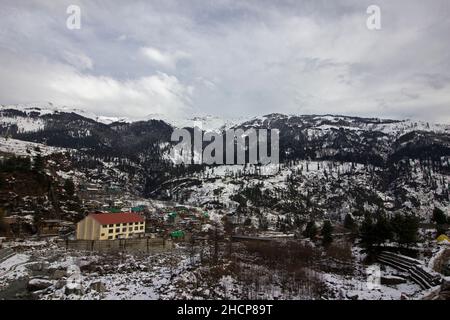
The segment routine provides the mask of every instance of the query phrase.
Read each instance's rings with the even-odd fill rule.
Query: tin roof
[[[140,215],[136,213],[130,213],[104,213],[96,214],[92,213],[88,215],[90,216],[98,222],[103,225],[108,224],[131,223],[136,222],[144,222],[145,219]]]

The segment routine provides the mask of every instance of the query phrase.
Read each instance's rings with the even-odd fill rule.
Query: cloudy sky
[[[230,118],[260,115],[275,112],[294,114],[342,114],[380,117],[421,119],[450,124],[450,0],[369,0],[289,0],[284,1],[262,0],[186,0],[112,1],[1,0],[0,8],[0,104],[8,104],[51,101],[56,104],[82,108],[100,115],[138,117],[158,113],[173,117],[210,114]],[[381,8],[381,30],[368,30],[366,8],[373,3]],[[67,7],[74,4],[81,8],[81,30],[71,30],[66,27]]]

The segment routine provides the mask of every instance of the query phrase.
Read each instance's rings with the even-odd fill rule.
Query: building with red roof
[[[131,212],[124,213],[92,213],[87,216],[77,224],[77,231],[76,238],[79,240],[110,240],[132,238],[140,237],[144,235],[145,231],[145,221],[144,217],[137,213]]]

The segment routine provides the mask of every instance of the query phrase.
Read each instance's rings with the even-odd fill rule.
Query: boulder
[[[62,270],[58,269],[54,271],[52,277],[54,278],[52,279],[58,280],[63,278],[67,276],[66,270]]]
[[[32,279],[27,283],[27,287],[28,291],[32,292],[42,290],[47,288],[53,285],[53,282],[47,279],[35,278],[33,279]]]
[[[40,272],[47,271],[50,265],[47,261],[36,261],[38,262],[31,263],[27,265],[27,268],[32,271],[36,272]]]
[[[58,289],[62,289],[66,284],[66,280],[62,279],[58,280],[55,284],[55,288]]]
[[[440,292],[439,297],[440,300],[450,300],[450,291],[446,291],[444,292]]]
[[[102,293],[106,291],[106,287],[104,283],[101,281],[95,281],[90,284],[90,289],[96,291],[100,293]]]
[[[346,297],[351,300],[357,300],[359,298],[358,294],[357,294],[353,292],[347,292]]]
[[[83,292],[81,283],[76,281],[72,281],[68,280],[66,283],[65,292],[66,295],[74,294],[79,295],[81,295]]]
[[[35,263],[31,263],[27,265],[27,268],[32,271],[43,271],[43,266],[45,266],[41,263],[43,262],[33,262]]]
[[[450,291],[450,277],[446,277],[442,280],[441,287],[441,291]]]

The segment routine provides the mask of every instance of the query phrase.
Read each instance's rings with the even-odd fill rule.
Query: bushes
[[[294,241],[291,242],[281,243],[273,241],[267,242],[256,242],[249,241],[244,244],[249,253],[256,254],[261,258],[261,262],[267,266],[276,267],[290,271],[292,270],[296,270],[300,267],[309,265],[319,253],[317,252],[311,247],[300,244]]]
[[[328,257],[330,257],[338,261],[345,263],[351,263],[353,259],[352,253],[351,249],[352,247],[350,243],[345,242],[343,243],[333,244],[327,247],[326,252]]]

